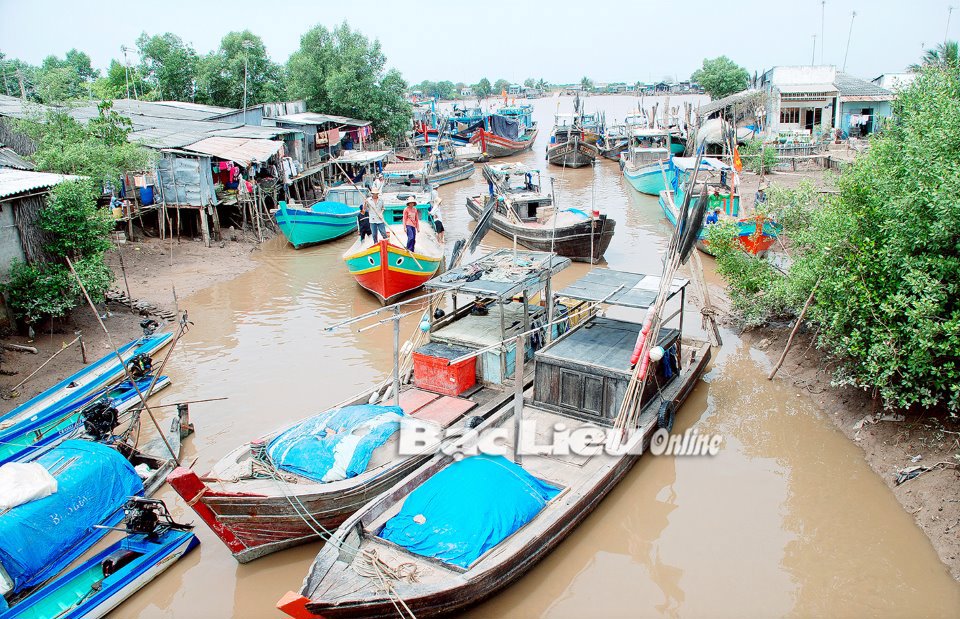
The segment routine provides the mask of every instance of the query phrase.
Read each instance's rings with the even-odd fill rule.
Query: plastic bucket
[[[154,204],[154,191],[152,186],[146,186],[139,189],[141,203],[145,206]]]

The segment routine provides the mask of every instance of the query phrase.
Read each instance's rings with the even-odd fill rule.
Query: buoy
[[[430,331],[431,324],[430,324],[429,320],[424,319],[420,322],[419,327],[421,331],[425,333]]]
[[[650,360],[655,362],[660,361],[663,357],[665,353],[664,349],[660,346],[656,346],[650,349],[649,354]]]

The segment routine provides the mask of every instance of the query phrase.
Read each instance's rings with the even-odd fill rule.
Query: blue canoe
[[[113,352],[77,372],[4,415],[0,416],[0,430],[5,430],[21,424],[54,419],[66,409],[85,399],[89,399],[95,394],[120,380],[125,374],[123,365],[135,356],[142,353],[153,355],[169,343],[173,337],[172,332],[145,336],[124,345],[119,350],[123,363]]]
[[[92,619],[104,616],[200,543],[191,531],[168,528],[154,535],[131,533],[69,572],[51,582],[5,612],[0,609],[0,619],[80,619]]]
[[[52,447],[70,437],[77,437],[83,429],[83,422],[80,418],[81,410],[88,404],[100,398],[110,399],[113,407],[122,414],[140,403],[139,396],[130,381],[125,381],[114,387],[107,387],[89,397],[83,398],[64,408],[58,414],[29,420],[4,429],[0,429],[0,465],[10,461],[32,457],[35,451],[39,449]],[[159,377],[152,391],[147,393],[154,376],[148,375],[136,381],[137,387],[144,396],[155,394],[171,384],[170,379],[166,376]]]

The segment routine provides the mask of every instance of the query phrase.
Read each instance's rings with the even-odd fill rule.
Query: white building
[[[908,72],[906,73],[891,73],[883,74],[871,80],[872,83],[888,90],[894,91],[902,89],[912,84],[916,77],[916,73]]]

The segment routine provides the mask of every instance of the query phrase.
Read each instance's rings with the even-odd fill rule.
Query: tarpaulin
[[[494,114],[490,116],[490,128],[491,132],[499,136],[512,140],[517,140],[519,136],[519,123],[503,116]]]
[[[121,514],[121,509],[129,496],[143,493],[143,482],[126,459],[115,449],[93,441],[69,440],[36,459],[55,476],[58,484],[57,492],[47,497],[18,506],[0,516],[0,562],[17,591],[43,580],[65,566],[58,563],[70,562],[69,551],[95,531],[95,525],[103,524]]]
[[[382,445],[398,430],[404,414],[401,408],[393,406],[357,405],[330,410],[306,420],[286,430],[271,440],[267,447],[267,455],[277,468],[320,482],[331,482],[353,477],[365,471],[374,450]]]
[[[501,456],[477,455],[451,464],[410,493],[399,513],[387,522],[380,537],[422,556],[433,557],[454,565],[467,568],[482,555],[534,518],[560,490],[536,478],[514,463]]]

